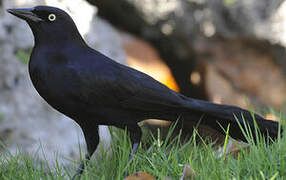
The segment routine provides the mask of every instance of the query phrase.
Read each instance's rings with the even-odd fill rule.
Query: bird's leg
[[[77,173],[73,176],[72,180],[75,180],[77,176],[78,177],[80,178],[80,177],[83,172],[85,167],[85,163],[86,165],[89,161],[91,156],[87,153],[85,156],[84,161],[83,159],[79,167],[78,168]]]
[[[132,151],[131,155],[130,155],[128,160],[131,161],[132,158],[134,154],[136,154],[140,141],[138,142],[136,142],[132,143]]]
[[[84,170],[85,166],[89,161],[92,155],[96,149],[99,143],[98,126],[99,125],[92,126],[90,125],[86,127],[82,126],[82,128],[85,138],[87,146],[87,149],[88,151],[84,159],[81,163],[78,169],[76,174],[73,176],[72,180],[74,180],[78,177],[80,180],[80,177]]]
[[[130,156],[129,157],[128,161],[130,162],[132,160],[134,153],[135,155],[139,146],[142,134],[142,131],[140,127],[136,124],[136,126],[127,126],[127,131],[131,141],[132,145],[132,152]],[[127,169],[125,175],[127,176],[128,174]]]

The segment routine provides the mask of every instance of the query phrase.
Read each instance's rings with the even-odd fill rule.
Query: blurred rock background
[[[285,113],[286,109],[286,1],[282,0],[141,0],[105,0],[101,1],[93,0],[1,0],[0,21],[0,139],[14,154],[19,147],[23,152],[32,153],[39,151],[41,160],[47,159],[52,163],[56,154],[65,163],[69,163],[66,158],[73,159],[79,157],[79,143],[84,147],[84,140],[80,129],[74,122],[52,109],[39,96],[32,86],[29,79],[27,65],[30,51],[33,46],[33,36],[26,23],[8,14],[4,9],[16,7],[31,7],[37,5],[48,5],[60,7],[68,11],[75,21],[89,45],[117,61],[131,66],[147,73],[171,88],[188,96],[220,103],[237,105],[246,108],[250,106],[257,108],[264,115],[264,111],[270,107]],[[110,135],[107,127],[101,126],[101,139],[106,148],[110,142]]]

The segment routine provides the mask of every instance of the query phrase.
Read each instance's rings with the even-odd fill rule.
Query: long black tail
[[[278,137],[279,123],[275,121],[265,119],[258,115],[250,112],[246,110],[235,106],[216,104],[209,102],[190,98],[183,96],[182,98],[186,100],[185,108],[191,112],[195,111],[202,115],[200,123],[211,127],[224,134],[229,124],[229,134],[232,138],[241,140],[246,142],[247,141],[239,125],[240,123],[243,128],[246,123],[251,131],[255,141],[256,137],[255,129],[256,123],[260,132],[264,137],[271,137],[274,141]],[[193,113],[190,113],[191,117]],[[255,119],[255,124],[253,119]]]

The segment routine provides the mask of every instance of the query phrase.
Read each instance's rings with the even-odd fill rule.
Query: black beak
[[[18,17],[27,21],[40,22],[44,20],[39,17],[34,13],[32,12],[36,9],[32,8],[16,8],[14,9],[7,9],[8,12]]]

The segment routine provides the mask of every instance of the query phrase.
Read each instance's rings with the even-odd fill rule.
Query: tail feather
[[[202,124],[207,125],[215,129],[220,132],[225,134],[225,131],[222,129],[227,129],[228,125],[230,125],[229,133],[232,138],[237,139],[244,141],[247,141],[239,125],[240,123],[244,128],[244,122],[249,126],[253,136],[256,136],[255,132],[256,124],[261,133],[265,137],[271,137],[274,141],[278,137],[279,123],[275,121],[265,119],[262,117],[247,110],[234,106],[229,105],[215,104],[210,102],[183,97],[186,101],[186,108],[195,111],[202,113],[202,117],[201,122]]]

